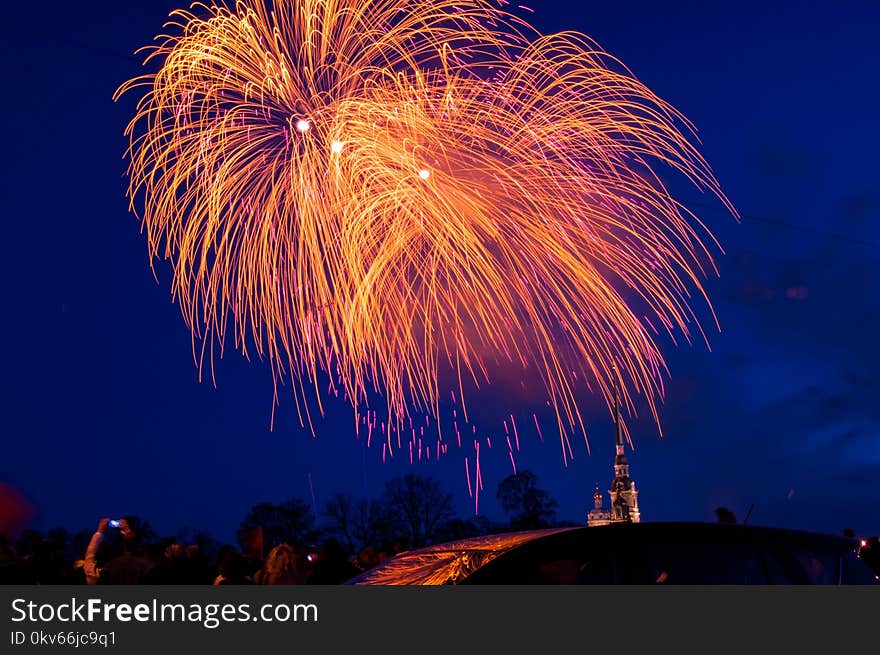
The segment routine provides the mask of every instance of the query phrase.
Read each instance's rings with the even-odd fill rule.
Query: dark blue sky
[[[664,345],[672,375],[663,411],[663,440],[646,420],[632,423],[637,449],[631,459],[645,519],[711,520],[713,508],[724,503],[741,516],[754,503],[753,522],[836,532],[847,525],[875,535],[880,527],[880,394],[878,346],[880,218],[879,42],[880,6],[874,1],[826,3],[746,1],[736,3],[627,1],[578,3],[534,0],[534,23],[543,31],[577,29],[590,35],[697,125],[707,158],[744,220],[738,225],[708,198],[698,207],[729,253],[718,260],[722,277],[707,284],[724,331],[711,335],[712,348]],[[168,275],[153,280],[138,222],[126,210],[122,133],[134,100],[110,101],[116,86],[141,70],[132,50],[150,41],[176,3],[163,1],[17,4],[4,9],[4,117],[2,279],[3,409],[0,480],[19,488],[36,506],[35,527],[85,528],[104,515],[141,514],[166,533],[184,526],[205,528],[228,540],[252,503],[311,496],[309,476],[319,505],[333,492],[376,495],[387,477],[411,469],[407,460],[384,465],[352,437],[351,413],[333,402],[315,437],[297,426],[291,400],[285,399],[270,433],[271,381],[267,368],[230,353],[218,367],[218,388],[198,383],[188,333],[170,297]],[[524,433],[518,464],[538,472],[540,482],[560,503],[560,517],[581,521],[596,480],[606,489],[611,477],[611,425],[599,407],[586,407],[594,453],[588,457],[581,443],[567,469],[557,447]],[[462,515],[472,512],[460,456],[417,466],[415,471],[439,477],[454,494]],[[500,520],[493,487],[509,470],[504,451],[484,459],[484,513]]]

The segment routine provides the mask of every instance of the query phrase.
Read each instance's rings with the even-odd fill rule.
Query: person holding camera
[[[140,554],[137,535],[131,528],[127,520],[103,518],[99,522],[97,530],[93,535],[87,548],[83,564],[83,569],[87,584],[141,584],[152,566],[151,562]],[[106,557],[107,550],[115,550],[122,551],[114,557]],[[110,538],[111,530],[118,530],[119,539]],[[103,559],[107,564],[101,564]]]

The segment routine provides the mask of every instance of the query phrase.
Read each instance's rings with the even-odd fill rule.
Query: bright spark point
[[[331,152],[335,154],[341,153],[344,144],[340,141],[336,140],[331,143]]]
[[[310,124],[307,120],[301,119],[296,122],[296,129],[301,133],[307,132],[310,128]]]
[[[430,171],[427,169],[421,169],[419,172],[419,177],[424,180],[425,180],[429,179],[430,175]]]

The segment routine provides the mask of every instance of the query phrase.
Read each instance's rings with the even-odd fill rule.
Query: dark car
[[[587,527],[563,528],[483,536],[403,553],[349,581],[354,585],[527,584],[708,584],[712,585],[793,584],[837,585],[844,584],[877,584],[877,577],[858,555],[858,542],[846,538],[791,530],[730,524],[675,523],[640,523]]]

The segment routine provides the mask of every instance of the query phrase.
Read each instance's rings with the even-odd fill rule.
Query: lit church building
[[[628,460],[624,452],[624,442],[621,427],[619,404],[616,399],[615,411],[616,455],[614,463],[615,476],[609,491],[611,502],[611,510],[606,510],[603,506],[603,496],[597,484],[594,496],[594,507],[587,515],[587,525],[594,526],[625,522],[636,523],[640,522],[640,513],[638,503],[638,493],[634,482],[630,477]]]

